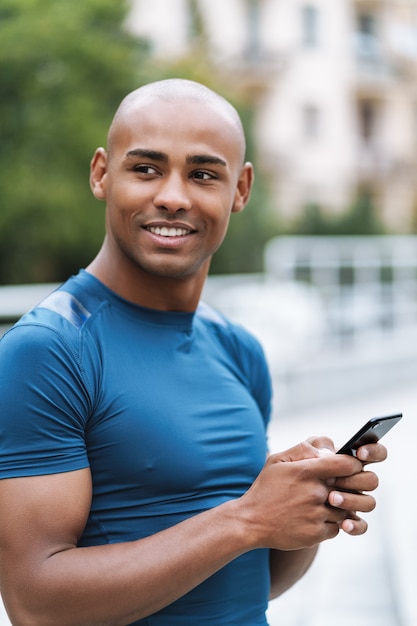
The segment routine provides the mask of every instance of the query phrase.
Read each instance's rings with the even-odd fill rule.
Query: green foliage
[[[125,2],[109,0],[2,0],[0,10],[0,179],[2,202],[0,210],[0,283],[47,281],[60,280],[92,258],[103,237],[103,208],[91,195],[88,184],[89,161],[96,146],[105,143],[107,128],[116,107],[123,95],[148,78],[138,72],[146,55],[145,45],[125,32],[122,26],[128,8]]]
[[[270,238],[279,234],[275,219],[268,206],[269,192],[265,182],[257,175],[250,201],[242,213],[232,214],[227,234],[224,243],[214,256],[211,264],[210,273],[215,274],[247,273],[263,271],[264,246]]]
[[[88,185],[89,162],[96,147],[105,143],[108,125],[120,100],[131,90],[149,81],[172,77],[183,77],[199,81],[221,93],[234,104],[241,114],[248,138],[248,160],[256,160],[251,130],[253,108],[230,78],[222,78],[219,69],[211,62],[204,25],[195,0],[190,0],[190,50],[183,58],[161,63],[152,57],[146,43],[128,34],[123,27],[130,3],[126,0],[0,0],[0,186],[2,193],[0,212],[0,283],[61,281],[91,260],[100,246],[104,232],[104,205],[93,198]],[[212,271],[216,273],[258,271],[262,264],[263,245],[271,233],[266,221],[269,190],[258,172],[251,201],[243,214],[233,215],[226,241],[213,260]]]
[[[256,167],[256,152],[253,134],[253,111],[252,107],[237,99],[234,103],[240,114],[245,130],[247,141],[246,158],[254,164],[255,170],[255,180],[249,203],[242,213],[232,214],[224,243],[214,256],[211,265],[211,274],[262,272],[263,268],[264,247],[268,239],[279,234],[277,220],[273,215],[271,204],[271,196],[267,180]]]
[[[339,215],[326,213],[318,204],[311,203],[306,206],[302,214],[289,229],[292,234],[301,235],[374,235],[379,235],[384,234],[384,228],[376,213],[374,198],[368,190],[359,190],[357,196],[352,204],[347,211]]]

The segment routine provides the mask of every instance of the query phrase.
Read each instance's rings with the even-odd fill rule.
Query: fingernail
[[[367,448],[361,448],[359,451],[359,456],[360,460],[365,461],[369,456],[369,452]]]
[[[332,497],[333,503],[336,506],[338,506],[343,503],[344,499],[344,497],[339,493],[334,493]]]
[[[345,520],[344,525],[344,530],[347,532],[352,532],[354,529],[354,525],[352,521],[350,520]]]

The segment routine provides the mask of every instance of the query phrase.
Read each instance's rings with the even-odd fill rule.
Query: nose
[[[154,197],[153,202],[157,208],[164,209],[170,212],[176,212],[180,210],[187,210],[191,209],[192,204],[187,186],[187,183],[179,173],[172,173],[162,177],[157,191]]]

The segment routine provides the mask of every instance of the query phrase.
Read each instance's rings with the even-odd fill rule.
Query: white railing
[[[58,285],[52,284],[31,284],[26,285],[0,286],[0,337],[8,327],[39,302]]]
[[[283,237],[270,240],[265,251],[265,267],[268,274],[285,281],[305,282],[315,287],[323,298],[331,331],[340,336],[359,334],[363,331],[394,330],[417,325],[417,236],[352,236],[348,237]]]

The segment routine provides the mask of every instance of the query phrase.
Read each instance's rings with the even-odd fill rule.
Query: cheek
[[[223,241],[227,233],[228,227],[230,220],[231,214],[230,210],[226,212],[223,210],[221,213],[212,218],[212,241],[213,245],[215,245],[217,249]]]
[[[113,186],[107,197],[107,210],[111,223],[121,225],[124,223],[128,224],[131,223],[135,216],[142,211],[143,200],[143,196],[138,197],[137,188],[135,194],[135,186],[128,184],[122,185]]]
[[[137,201],[138,197],[137,188],[131,184],[127,183],[123,185],[118,184],[113,187],[109,195],[109,199],[116,208],[120,211],[126,210],[131,207],[137,205]]]
[[[125,202],[123,205],[117,204],[114,201],[107,204],[106,221],[108,230],[112,232],[116,238],[123,238],[129,236],[128,234],[132,231],[132,218],[134,214],[132,210],[129,209],[127,204]]]

